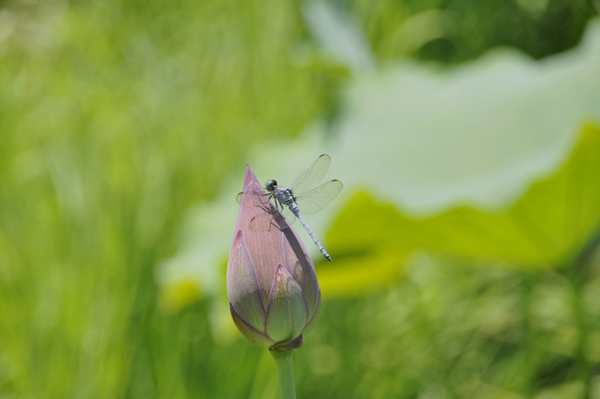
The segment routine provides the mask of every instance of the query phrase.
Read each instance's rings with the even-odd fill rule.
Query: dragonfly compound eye
[[[268,180],[266,183],[266,188],[268,191],[272,191],[276,188],[277,184],[277,181],[275,180]]]

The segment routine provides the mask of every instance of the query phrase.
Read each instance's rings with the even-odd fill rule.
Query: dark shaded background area
[[[428,10],[446,10],[454,19],[448,28],[449,37],[432,41],[412,55],[416,58],[423,60],[435,60],[453,64],[476,58],[486,50],[496,46],[511,46],[519,49],[537,59],[569,49],[578,43],[587,20],[597,13],[597,6],[587,0],[509,1],[495,0],[483,2],[474,0],[438,1],[390,1],[373,2],[356,0],[343,2],[347,7],[354,11],[366,28],[367,36],[377,55],[382,59],[392,59],[400,55],[394,42],[393,28],[401,20]]]

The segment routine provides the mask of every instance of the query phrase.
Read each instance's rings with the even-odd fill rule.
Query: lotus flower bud
[[[268,348],[292,349],[302,344],[303,332],[314,324],[320,305],[320,291],[313,263],[306,249],[295,230],[286,224],[282,216],[264,194],[264,190],[251,169],[247,166],[242,198],[227,269],[227,287],[231,314],[236,325],[242,334],[254,344]],[[251,221],[261,216],[270,222],[266,229],[250,229]],[[270,211],[274,215],[265,215],[265,211]]]

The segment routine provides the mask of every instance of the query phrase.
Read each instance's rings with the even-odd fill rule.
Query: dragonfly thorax
[[[282,204],[287,206],[295,202],[296,198],[293,194],[291,189],[286,187],[276,187],[273,192],[273,197]]]

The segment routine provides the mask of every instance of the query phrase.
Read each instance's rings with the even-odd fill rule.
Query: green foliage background
[[[159,289],[155,276],[158,263],[175,253],[187,209],[197,201],[213,199],[226,175],[244,167],[249,147],[273,137],[293,138],[314,118],[335,119],[339,88],[346,74],[324,63],[296,63],[293,49],[313,43],[302,19],[301,2],[275,0],[137,1],[17,1],[0,1],[0,396],[12,398],[275,398],[277,388],[272,358],[243,340],[222,344],[211,334],[211,301],[205,298],[172,313],[159,307]],[[318,327],[295,356],[298,398],[532,398],[583,398],[600,397],[599,266],[587,256],[584,263],[561,261],[557,271],[531,272],[529,267],[504,268],[491,261],[478,261],[479,268],[453,253],[445,257],[418,254],[403,278],[385,289],[323,303]],[[540,13],[510,0],[354,1],[340,3],[359,19],[378,60],[390,60],[401,56],[439,61],[448,66],[470,60],[496,45],[515,46],[537,59],[574,47],[598,4],[583,0],[550,0]],[[398,28],[402,22],[425,10],[442,10],[456,16],[448,35],[415,48],[404,47]]]

